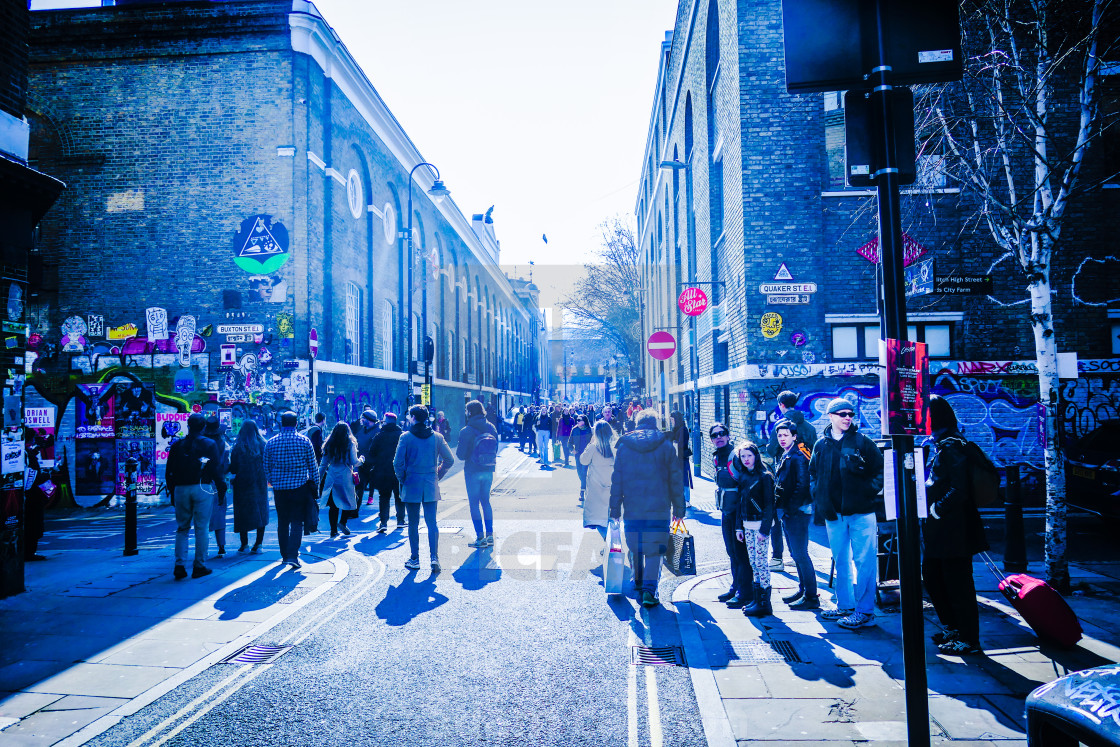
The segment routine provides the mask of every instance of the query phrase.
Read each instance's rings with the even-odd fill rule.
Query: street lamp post
[[[413,177],[417,169],[423,166],[429,167],[436,177],[428,193],[438,203],[450,193],[441,180],[438,168],[427,162],[421,162],[411,169],[408,180],[409,185],[407,217],[408,263],[407,281],[408,353],[407,373],[408,387],[407,400],[412,404],[414,395],[413,373],[414,339],[412,300],[413,286],[413,269],[415,264],[413,234]],[[424,381],[430,400],[431,392],[431,374],[427,340],[427,272],[422,270],[421,329],[423,340],[420,344],[425,362]]]

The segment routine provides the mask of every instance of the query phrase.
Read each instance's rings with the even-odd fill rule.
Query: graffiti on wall
[[[1072,443],[1100,426],[1103,422],[1111,420],[1120,420],[1120,381],[1113,379],[1106,380],[1102,377],[1086,377],[1075,380],[1063,381],[1060,391],[1060,407],[1058,417],[1058,427],[1061,444]]]
[[[369,386],[347,392],[328,394],[329,407],[326,412],[332,413],[338,422],[355,422],[366,408],[373,409],[380,417],[387,411],[403,415],[402,409],[403,405],[389,383],[379,385]]]

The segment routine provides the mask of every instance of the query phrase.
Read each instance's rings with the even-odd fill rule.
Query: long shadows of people
[[[420,615],[435,609],[448,601],[448,597],[436,591],[435,582],[437,574],[433,573],[423,578],[419,578],[419,574],[413,571],[408,573],[399,584],[389,586],[384,597],[377,605],[375,609],[377,616],[391,626],[404,626]]]
[[[288,596],[304,578],[302,574],[287,572],[287,566],[280,565],[271,568],[264,574],[246,585],[232,590],[214,602],[214,607],[221,612],[218,620],[229,620],[236,619],[245,613],[267,608]]]
[[[488,548],[477,548],[463,560],[462,564],[453,572],[452,576],[465,590],[472,591],[480,590],[489,584],[500,580],[502,573],[501,569],[494,560],[492,550]]]

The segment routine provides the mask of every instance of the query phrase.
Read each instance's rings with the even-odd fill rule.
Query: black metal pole
[[[1005,515],[1005,548],[1003,570],[1010,573],[1019,573],[1026,572],[1028,568],[1025,545],[1025,533],[1019,465],[1007,465],[1006,470]]]
[[[909,747],[929,747],[930,738],[920,561],[920,543],[915,486],[913,481],[914,459],[914,440],[912,436],[893,435],[891,439],[894,453],[894,477],[898,498],[899,561],[906,707],[908,741]],[[882,325],[884,339],[907,340],[908,331],[905,296],[903,249],[891,85],[885,50],[883,8],[884,0],[875,0],[879,65],[872,72],[873,89],[871,99],[882,128],[880,162],[884,166],[876,172],[881,259],[883,267],[884,299]],[[882,399],[882,417],[887,418],[887,401]]]
[[[125,461],[126,482],[125,528],[124,549],[124,556],[134,556],[138,554],[137,530],[137,476],[139,461],[134,457],[130,457]]]

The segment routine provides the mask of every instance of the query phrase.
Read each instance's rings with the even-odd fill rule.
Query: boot
[[[796,592],[790,595],[784,596],[782,597],[782,601],[787,604],[791,604],[795,603],[801,599],[804,595],[804,589],[799,587]]]
[[[744,609],[744,615],[752,617],[765,617],[773,614],[771,603],[771,594],[772,588],[762,588],[755,586],[755,603],[748,608]]]

